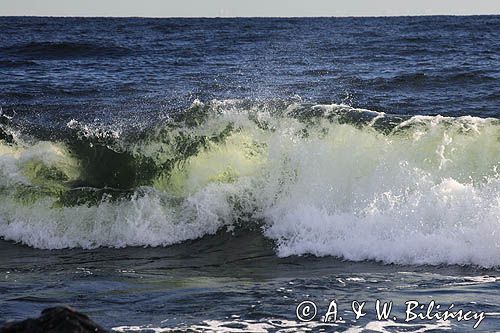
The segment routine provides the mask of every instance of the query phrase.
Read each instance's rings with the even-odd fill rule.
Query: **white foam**
[[[154,332],[158,333],[177,332],[206,332],[229,333],[249,333],[276,332],[280,333],[293,332],[310,332],[325,328],[338,329],[338,324],[334,323],[310,322],[299,322],[291,320],[278,319],[246,320],[235,319],[233,320],[205,320],[199,324],[189,325],[184,325],[171,328],[166,327],[162,328],[149,325],[145,326],[121,326],[112,328],[113,331],[121,333],[130,332]]]
[[[303,322],[299,322],[291,320],[277,319],[249,320],[234,319],[232,320],[205,320],[199,324],[189,325],[184,325],[170,328],[168,327],[155,327],[151,325],[141,326],[119,326],[111,329],[115,332],[121,333],[132,332],[153,332],[157,333],[178,332],[204,332],[231,333],[246,332],[250,333],[255,332],[277,332],[281,333],[296,332],[310,332],[330,330],[339,332],[352,333],[371,331],[387,333],[401,330],[421,333],[439,331],[446,331],[453,330],[449,321],[438,321],[435,323],[421,323],[417,324],[397,323],[391,320],[385,321],[372,321],[363,326],[355,326],[345,329],[340,327],[338,323],[324,323],[320,321]]]
[[[414,137],[415,132],[386,137],[369,131],[360,131],[348,126],[335,126],[326,138],[298,142],[290,140],[275,143],[276,155],[287,156],[287,164],[279,172],[293,174],[294,180],[286,183],[288,188],[262,214],[270,224],[265,234],[278,241],[278,254],[282,256],[306,254],[338,256],[350,260],[379,260],[387,263],[422,264],[476,264],[489,267],[500,265],[500,195],[500,182],[495,167],[500,160],[497,138],[476,134],[459,135],[456,129],[441,126],[425,127],[424,132]],[[274,180],[268,182],[266,192],[276,193],[283,182],[282,176],[275,174]],[[481,157],[477,156],[476,148],[484,151]]]
[[[233,100],[213,104],[213,111],[199,127],[185,129],[189,135],[208,135],[219,132],[231,123],[236,130],[222,143],[213,143],[174,170],[169,178],[160,177],[149,186],[141,188],[133,198],[113,202],[105,201],[96,206],[54,207],[55,197],[44,197],[31,204],[20,203],[4,193],[0,207],[0,236],[37,247],[46,248],[146,245],[167,245],[211,234],[222,228],[230,228],[241,214],[265,220],[264,234],[276,241],[278,256],[313,254],[320,256],[332,255],[351,260],[376,260],[388,263],[411,264],[470,264],[491,267],[500,266],[500,153],[498,120],[476,118],[414,117],[400,125],[388,135],[380,133],[369,126],[360,127],[319,119],[309,125],[290,117],[277,115],[267,109],[246,109]],[[70,155],[61,145],[48,144],[38,156],[33,147],[0,146],[0,184],[7,193],[14,184],[39,185],[23,171],[28,160],[62,169],[70,177],[78,177]],[[160,164],[172,152],[163,142],[140,142],[129,149],[135,153],[157,158]],[[348,106],[323,106],[326,111],[344,110]]]

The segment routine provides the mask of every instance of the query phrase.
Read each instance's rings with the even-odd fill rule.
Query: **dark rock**
[[[59,306],[59,307],[48,308],[42,311],[40,317],[36,319],[27,319],[23,321],[7,323],[0,329],[0,333],[91,333],[103,333],[107,331],[95,323],[86,316],[68,307]]]

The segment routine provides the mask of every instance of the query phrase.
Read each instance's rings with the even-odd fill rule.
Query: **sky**
[[[25,15],[48,16],[130,16],[153,17],[230,17],[277,16],[281,17],[304,16],[382,16],[405,15],[434,15],[439,14],[462,15],[489,14],[500,14],[500,0],[144,0],[140,1],[134,0],[0,0],[0,16],[21,16]]]

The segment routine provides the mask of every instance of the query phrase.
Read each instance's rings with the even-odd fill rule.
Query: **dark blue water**
[[[413,299],[487,313],[477,331],[491,332],[500,329],[500,174],[500,16],[376,18],[190,19],[0,17],[0,322],[34,316],[46,306],[65,303],[87,313],[108,328],[132,332],[162,327],[164,331],[260,332],[293,330],[328,331],[470,331],[475,321],[435,320],[403,322],[405,301]],[[316,301],[320,313],[314,321],[302,324],[295,316],[295,306],[305,299]],[[397,321],[377,322],[373,308],[376,299],[394,300]],[[318,321],[332,299],[337,299],[345,320],[331,325]],[[357,321],[349,310],[351,300],[368,301],[368,315]]]
[[[165,19],[1,18],[0,25],[1,102],[5,110],[16,109],[21,113],[51,119],[61,117],[112,117],[118,112],[122,118],[137,113],[175,109],[197,98],[201,100],[236,98],[265,99],[290,99],[296,95],[307,101],[318,103],[345,102],[354,106],[391,113],[408,114],[498,116],[499,86],[499,42],[500,20],[498,16],[453,17],[433,16],[426,17],[366,18],[216,19]]]

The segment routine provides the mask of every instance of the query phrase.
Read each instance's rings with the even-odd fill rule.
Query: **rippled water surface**
[[[275,332],[304,331],[470,331],[475,321],[438,320],[404,322],[406,300],[435,301],[446,310],[451,303],[458,309],[484,312],[486,317],[476,331],[492,332],[500,329],[500,108],[500,16],[452,17],[436,16],[381,18],[214,19],[0,18],[0,322],[37,315],[42,308],[62,303],[72,305],[105,326],[120,332],[153,331]],[[319,315],[310,322],[297,321],[295,307],[305,299],[316,302]],[[375,300],[395,302],[390,321],[375,320]],[[332,300],[337,300],[342,321],[324,324],[320,321]],[[350,307],[352,301],[367,301],[367,315],[356,321]]]

